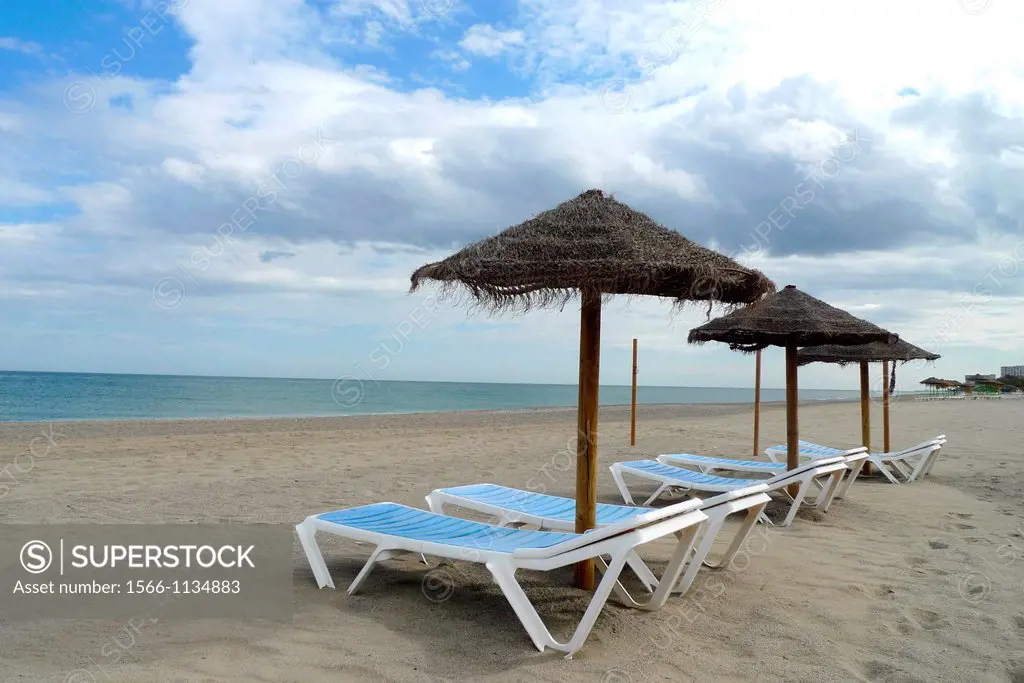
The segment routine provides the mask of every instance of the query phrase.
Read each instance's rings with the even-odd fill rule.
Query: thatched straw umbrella
[[[828,345],[802,348],[798,353],[798,365],[804,365],[816,362],[834,363],[843,366],[850,363],[858,363],[860,367],[861,390],[862,444],[870,450],[871,446],[870,429],[868,363],[875,362],[882,362],[883,394],[883,452],[890,452],[890,432],[889,409],[890,392],[894,387],[897,361],[905,363],[914,360],[934,361],[942,357],[900,339],[891,345],[879,342],[855,346]],[[892,375],[890,380],[888,365],[889,361],[893,362]]]
[[[700,246],[598,190],[590,190],[523,223],[468,246],[444,260],[422,266],[411,275],[412,291],[428,278],[443,283],[442,296],[461,290],[472,296],[480,306],[491,311],[526,310],[547,306],[561,309],[578,295],[581,301],[580,359],[576,495],[576,531],[582,533],[596,526],[597,442],[600,333],[602,296],[606,294],[649,295],[673,298],[677,304],[693,301],[738,305],[751,303],[774,290],[774,284],[759,271],[746,268],[726,256]],[[577,568],[577,586],[593,588],[593,564],[587,561]]]
[[[748,307],[734,311],[691,330],[688,337],[690,343],[702,343],[716,341],[728,343],[735,350],[755,352],[768,346],[780,346],[786,348],[787,452],[788,469],[798,467],[798,446],[799,436],[797,408],[798,404],[797,347],[827,344],[864,344],[877,341],[889,343],[898,339],[896,335],[800,291],[792,284]]]
[[[942,390],[963,388],[967,388],[969,386],[954,380],[950,380],[934,377],[930,377],[922,381],[919,383],[930,387],[929,388],[934,392],[939,392]]]

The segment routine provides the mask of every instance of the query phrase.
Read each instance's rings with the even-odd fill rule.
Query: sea
[[[377,381],[349,376],[338,379],[305,379],[0,371],[0,422],[67,420],[111,420],[373,415],[411,413],[498,410],[576,406],[577,385],[390,381]],[[637,393],[638,404],[661,404],[752,403],[753,388],[674,387],[640,386]],[[601,386],[599,399],[602,405],[630,404],[631,386]],[[840,390],[800,390],[801,400],[839,400],[856,398],[859,392]],[[762,389],[762,401],[784,401],[784,389]]]

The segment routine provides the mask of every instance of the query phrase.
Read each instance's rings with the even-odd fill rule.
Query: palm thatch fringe
[[[942,357],[938,354],[935,354],[902,340],[889,344],[877,342],[859,345],[827,345],[802,348],[798,353],[798,364],[803,365],[820,362],[844,365],[851,363],[892,361],[905,363],[914,360],[934,361]]]
[[[518,311],[525,312],[537,308],[562,308],[585,290],[604,294],[649,295],[674,298],[678,305],[693,301],[738,305],[750,303],[775,290],[774,284],[758,270],[747,268],[725,256],[697,244],[597,189],[588,191],[503,232],[470,245],[442,261],[426,264],[412,274],[410,291],[415,291],[427,279],[441,282],[439,297],[456,298],[463,292],[491,312]]]

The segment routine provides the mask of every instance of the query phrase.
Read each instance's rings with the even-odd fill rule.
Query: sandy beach
[[[367,548],[329,539],[322,544],[339,591],[318,590],[296,540],[294,547],[294,616],[290,622],[162,621],[146,626],[115,659],[103,655],[105,645],[124,631],[121,622],[0,622],[0,681],[40,681],[553,681],[1024,681],[1024,500],[1021,496],[1024,400],[923,402],[904,399],[893,407],[893,446],[898,448],[944,432],[950,439],[929,479],[898,488],[873,478],[861,482],[827,514],[803,513],[791,528],[761,530],[730,570],[702,573],[693,590],[658,613],[635,612],[610,600],[583,650],[572,660],[536,651],[483,567],[459,564],[449,599],[433,603],[420,589],[426,570],[411,559],[389,561],[375,571],[360,594],[350,597],[343,591],[367,556]],[[487,481],[563,495],[574,492],[575,410],[307,419],[0,424],[0,467],[13,464],[39,434],[52,433],[46,447],[38,444],[0,500],[1,523],[295,523],[312,513],[385,500],[423,507],[423,495],[439,486]],[[600,501],[620,503],[606,465],[671,451],[749,457],[752,413],[748,406],[640,406],[637,447],[629,448],[628,409],[602,409],[600,431]],[[527,591],[556,636],[566,637],[587,603],[583,593],[567,587],[568,571],[526,576]],[[839,445],[855,445],[861,432],[857,404],[809,404],[801,408],[801,438]],[[762,447],[785,441],[784,409],[774,404],[762,410]],[[673,545],[665,540],[644,547],[644,556],[664,563]],[[881,444],[879,408],[875,406],[874,443]]]

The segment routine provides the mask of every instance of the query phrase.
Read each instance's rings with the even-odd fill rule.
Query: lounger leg
[[[618,489],[625,503],[629,505],[635,505],[634,499],[633,499],[623,478],[621,468],[612,465],[610,468],[611,473]]]
[[[794,519],[800,506],[805,498],[811,483],[810,478],[806,478],[801,483],[797,495],[793,500],[788,514],[781,526],[786,527],[790,526]]]
[[[440,497],[435,495],[435,491],[425,497],[428,507],[428,509],[435,514],[444,514],[444,505],[443,501]]]
[[[368,560],[347,589],[347,593],[351,595],[356,593],[361,585],[369,575],[377,562],[388,559],[394,555],[390,550],[381,547],[377,547],[370,556]]]
[[[912,479],[913,469],[909,467],[907,462],[895,460],[890,462],[894,470],[900,474],[908,484]]]
[[[612,590],[616,588],[624,594],[624,590],[618,582],[618,578],[626,562],[628,553],[621,553],[608,565],[581,620],[577,626],[569,642],[564,644],[554,640],[549,631],[515,578],[515,567],[508,565],[490,562],[486,565],[528,633],[537,649],[542,651],[547,647],[565,652],[568,659],[582,647],[592,629]],[[686,546],[683,550],[687,556],[692,546]]]
[[[657,578],[635,551],[630,551],[627,556],[626,562],[643,584],[648,592],[654,592],[655,588],[659,582]]]
[[[707,559],[707,551],[704,557],[703,564],[710,568],[723,568],[728,566],[740,548],[746,541],[757,522],[767,504],[763,503],[749,508],[741,526],[738,530],[725,554],[716,562],[712,562]]]
[[[929,456],[928,463],[925,467],[920,476],[925,476],[929,475],[933,466],[938,455],[942,448],[938,448],[933,451]]]
[[[848,470],[839,470],[829,475],[829,483],[820,495],[816,507],[819,511],[827,512],[836,495],[844,476]]]
[[[556,643],[527,596],[515,578],[515,568],[508,565],[488,562],[486,566],[524,627],[534,645],[542,653],[546,647],[554,647]]]
[[[887,466],[889,463],[878,462],[874,462],[878,470],[892,483],[897,485],[901,484],[900,480],[892,475]]]
[[[308,520],[296,525],[297,534],[319,588],[327,586],[333,589],[335,586],[320,550],[315,539],[315,528]]]
[[[720,517],[706,522],[699,542],[687,568],[672,590],[673,593],[685,594],[695,579],[697,572],[703,566],[704,561],[711,549],[725,521],[725,517]]]
[[[617,581],[612,588],[614,592],[625,605],[636,607],[640,607],[644,604],[637,601],[633,598],[621,583],[621,581]],[[645,580],[645,585],[649,580],[651,587],[647,592],[654,592],[655,588],[659,583],[659,581],[644,563],[641,571],[650,578]],[[609,565],[604,556],[595,557],[595,567],[603,576],[609,569]],[[632,551],[638,561],[641,558]],[[630,557],[627,554],[627,565],[630,561]]]
[[[672,485],[666,483],[661,485],[642,505],[643,507],[649,506],[653,502],[667,489]]]
[[[436,514],[444,514],[444,505],[443,501],[439,496],[435,496],[435,491],[430,493],[425,498],[430,511]],[[424,554],[420,552],[420,558],[423,564],[429,566],[429,562]]]
[[[938,449],[931,455],[929,463],[923,473],[924,476],[930,475],[932,469],[939,454],[942,449]]]
[[[929,467],[932,460],[932,453],[927,454],[922,456],[920,460],[915,467],[908,478],[908,483],[915,481],[917,478],[921,477],[928,467]]]
[[[615,587],[619,587],[618,578],[625,564],[627,554],[625,553],[613,559],[600,583],[599,583],[583,617],[574,632],[568,644],[559,648],[567,652],[567,659],[582,647],[593,627],[610,594]],[[689,554],[689,546],[685,552]],[[557,642],[555,646],[561,646]]]
[[[864,465],[867,459],[861,459],[855,463],[846,477],[843,484],[837,493],[835,498],[842,499],[848,494],[851,487],[863,470]]]

